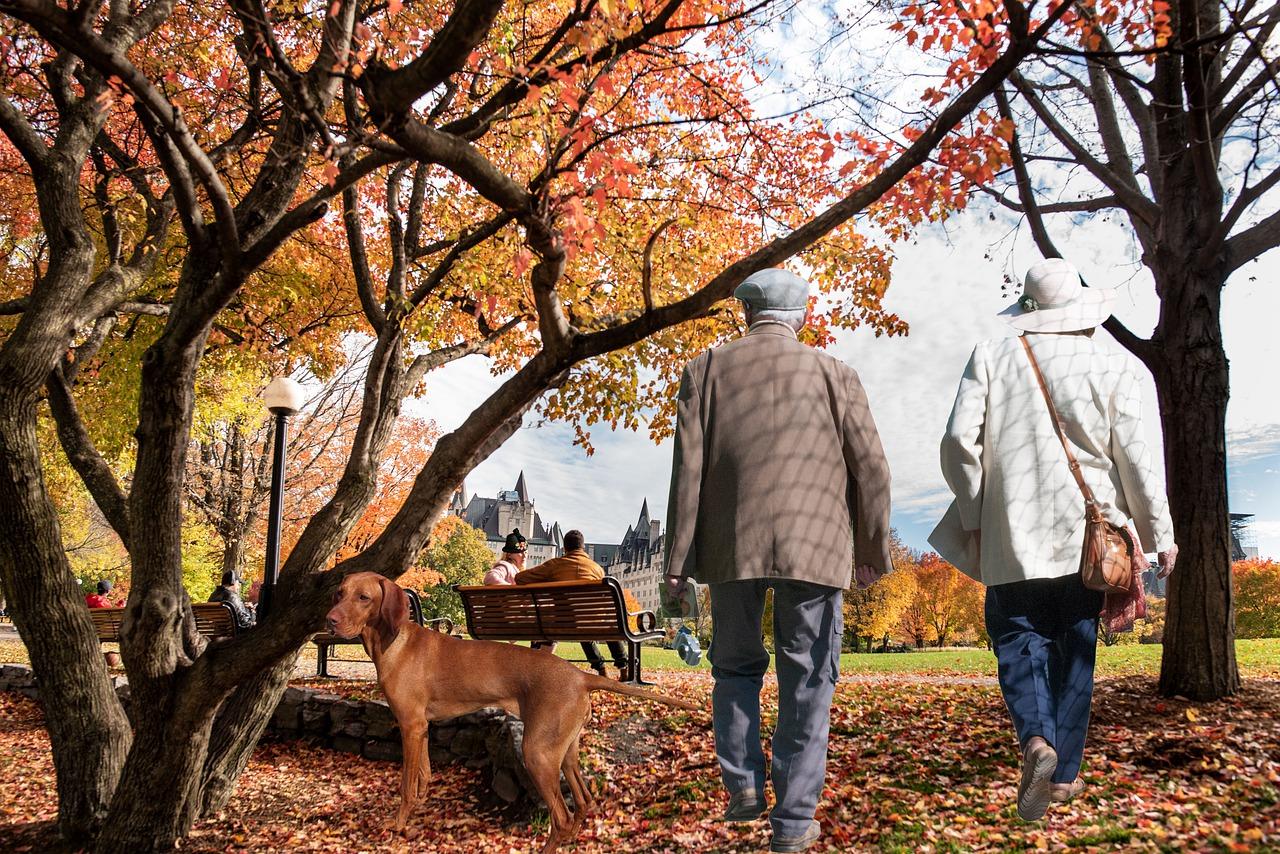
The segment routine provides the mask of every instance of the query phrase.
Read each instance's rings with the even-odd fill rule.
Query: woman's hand
[[[1168,550],[1160,552],[1157,554],[1159,570],[1156,576],[1160,579],[1166,579],[1172,572],[1175,566],[1178,553],[1178,546],[1175,544]]]

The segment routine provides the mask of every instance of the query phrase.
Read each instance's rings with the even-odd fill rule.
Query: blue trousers
[[[771,776],[777,801],[769,816],[776,836],[797,836],[807,831],[815,813],[825,780],[831,703],[838,670],[843,625],[842,590],[801,581],[756,579],[710,585],[713,632],[709,653],[713,677],[713,729],[724,785],[732,795],[751,788],[763,797],[765,790],[765,762],[760,733],[760,693],[770,657],[762,641],[762,619],[767,589],[774,589],[774,632],[778,682],[778,718],[772,740]]]
[[[1060,784],[1074,780],[1079,772],[1089,720],[1094,680],[1098,616],[1102,603],[1102,593],[1085,589],[1076,573],[1065,577],[1015,582],[986,588],[985,619],[997,659],[1000,686],[1022,748],[1035,735],[1043,738],[1056,749],[1059,761],[1052,780]]]

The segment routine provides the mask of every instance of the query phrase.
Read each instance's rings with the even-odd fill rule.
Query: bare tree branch
[[[81,418],[70,388],[60,366],[52,372],[46,385],[50,410],[55,422],[60,443],[69,461],[89,491],[94,500],[127,549],[130,543],[128,499],[110,467],[95,446]]]
[[[1061,124],[1054,113],[1044,102],[1024,77],[1015,70],[1009,75],[1009,79],[1027,101],[1040,119],[1062,145],[1070,151],[1077,161],[1114,194],[1134,217],[1141,220],[1149,227],[1153,227],[1159,215],[1157,206],[1096,158],[1080,143],[1076,136]]]

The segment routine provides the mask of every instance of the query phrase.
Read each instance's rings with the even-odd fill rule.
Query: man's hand
[[[1158,560],[1159,570],[1156,576],[1160,579],[1166,579],[1172,572],[1175,566],[1178,553],[1178,547],[1175,543],[1169,550],[1158,553]]]
[[[880,573],[875,569],[869,565],[857,565],[855,568],[855,580],[857,589],[861,590],[869,587],[877,581],[880,577]]]
[[[682,598],[686,589],[688,580],[686,576],[680,576],[668,575],[664,577],[664,602],[675,606],[679,606],[683,611],[682,602]]]

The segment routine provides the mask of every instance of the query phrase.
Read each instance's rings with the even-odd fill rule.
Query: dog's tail
[[[668,697],[655,692],[600,676],[588,673],[584,673],[588,690],[593,691],[604,691],[647,699],[675,707],[691,711],[699,711],[703,707],[685,700]]]

